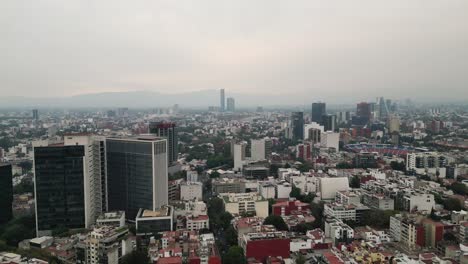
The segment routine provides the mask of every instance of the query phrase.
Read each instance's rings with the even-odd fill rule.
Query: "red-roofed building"
[[[247,258],[254,258],[259,261],[265,263],[268,257],[273,256],[285,258],[290,258],[290,239],[285,232],[265,232],[263,233],[252,233],[244,234],[240,242],[240,246],[244,249],[245,254]]]
[[[182,264],[182,258],[177,256],[175,257],[159,258],[157,262],[154,263],[156,264]]]
[[[302,201],[294,200],[296,201],[291,201],[279,202],[275,204],[272,206],[273,210],[273,214],[279,216],[285,216],[293,214],[310,214],[310,211],[309,204],[301,202]]]

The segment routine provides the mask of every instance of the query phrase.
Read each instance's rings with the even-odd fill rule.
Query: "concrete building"
[[[324,215],[330,217],[344,221],[353,221],[359,223],[361,222],[363,213],[367,211],[371,209],[361,204],[356,205],[352,204],[348,205],[339,204],[335,203],[326,203],[324,206]]]
[[[373,209],[388,210],[394,210],[394,199],[379,193],[373,193],[364,191],[362,195],[363,203],[365,205]]]
[[[431,212],[431,211],[435,206],[434,194],[425,193],[413,192],[415,193],[405,194],[403,198],[403,209],[407,211],[411,212],[415,210],[422,212]]]
[[[312,144],[310,143],[301,143],[296,146],[296,157],[305,161],[311,160],[312,156]]]
[[[418,153],[408,153],[406,163],[406,171],[413,171],[417,174],[430,174],[437,175],[441,178],[446,178],[446,169],[445,167],[448,163],[446,157],[436,152],[420,152]]]
[[[318,189],[320,192],[320,196],[321,200],[334,200],[338,191],[348,191],[349,189],[349,181],[348,177],[322,177],[317,179],[319,184]]]
[[[259,194],[265,199],[275,199],[276,195],[276,191],[275,184],[272,183],[268,181],[267,182],[263,182],[259,184]]]
[[[199,182],[185,182],[180,185],[180,199],[185,201],[190,200],[196,199],[198,200],[202,200],[203,196],[203,184]]]
[[[268,210],[268,201],[259,195],[255,193],[223,193],[219,195],[223,200],[226,211],[234,215],[240,215],[244,213],[252,213],[260,217],[266,217],[269,215]]]
[[[113,212],[106,212],[101,214],[96,221],[97,225],[100,226],[106,225],[109,226],[121,227],[125,226],[125,212],[123,211],[117,211]]]
[[[400,132],[400,120],[398,116],[394,115],[390,115],[387,121],[388,133],[391,134],[395,132],[398,133]]]
[[[348,225],[344,223],[340,220],[331,218],[327,218],[325,221],[325,235],[326,237],[331,239],[333,244],[335,245],[340,242],[344,242],[347,243],[353,240],[354,238],[354,230]]]
[[[223,112],[225,111],[225,89],[220,89],[220,111]]]
[[[340,134],[331,131],[327,131],[322,133],[320,139],[320,143],[321,147],[328,148],[333,148],[337,153],[339,150],[339,138]]]
[[[234,166],[233,170],[236,171],[241,171],[243,167],[244,163],[244,161],[246,158],[246,151],[247,143],[245,142],[239,142],[234,144]]]
[[[93,229],[86,240],[86,263],[93,264],[118,264],[122,257],[133,250],[130,240],[128,237],[129,230],[125,227],[101,226]]]
[[[361,203],[361,196],[360,192],[351,190],[349,191],[338,191],[336,194],[335,200],[336,202],[337,203],[345,205],[352,205],[352,204],[356,205]]]
[[[270,138],[264,138],[262,139],[252,139],[251,142],[251,159],[254,161],[258,161],[267,159],[270,157],[271,153],[272,142]]]
[[[128,219],[134,219],[140,208],[154,210],[168,204],[168,172],[167,139],[151,136],[140,136],[142,137],[122,138],[106,138],[107,171],[108,210],[116,211],[121,210],[125,211]]]
[[[206,215],[199,215],[197,216],[190,216],[186,218],[186,228],[190,231],[206,229],[209,229],[209,217]]]
[[[418,219],[411,217],[406,217],[399,214],[394,216],[390,217],[390,234],[393,240],[399,242],[406,247],[413,250],[419,247],[423,247],[425,244],[425,233],[424,226],[420,224]]]
[[[279,181],[281,182],[277,182],[275,186],[276,190],[276,198],[279,199],[285,199],[289,198],[290,194],[292,190],[292,185],[289,183],[285,181]]]

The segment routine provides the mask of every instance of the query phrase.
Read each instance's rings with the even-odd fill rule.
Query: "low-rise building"
[[[123,256],[132,251],[131,243],[128,237],[129,230],[125,227],[103,226],[95,228],[90,233],[86,241],[86,255],[87,263],[92,264],[109,263],[119,263],[119,261]]]
[[[354,236],[354,230],[348,225],[342,222],[341,220],[333,218],[327,218],[325,221],[325,236],[328,238],[332,239],[332,243],[335,245],[340,242],[347,243],[348,243],[353,240]]]
[[[264,263],[268,257],[275,257],[290,258],[290,238],[288,237],[286,232],[280,232],[270,232],[250,233],[244,234],[240,242],[240,246],[244,249],[244,253],[247,259],[252,258],[263,263]]]
[[[185,182],[180,185],[180,199],[185,201],[197,199],[198,200],[202,200],[203,196],[202,189],[203,191],[203,187],[202,183],[198,182]]]
[[[159,209],[155,211],[151,210],[140,209],[137,215],[135,222],[137,235],[143,235],[147,236],[149,235],[153,235],[160,232],[167,231],[173,231],[174,214],[172,206],[164,206]]]
[[[293,214],[310,214],[310,205],[306,203],[304,203],[298,200],[293,200],[295,201],[290,201],[278,202],[272,206],[273,214],[273,215],[284,216],[290,215]]]
[[[105,225],[112,226],[121,227],[125,226],[125,211],[116,211],[114,212],[106,212],[101,214],[96,221],[96,222],[98,226]]]
[[[261,217],[266,217],[269,215],[268,208],[268,201],[259,195],[255,193],[224,193],[219,195],[222,198],[226,211],[234,215],[241,215],[246,213],[250,214],[254,214]]]
[[[197,230],[208,229],[209,229],[209,217],[206,215],[200,215],[196,216],[188,216],[186,219],[186,228],[191,231]]]

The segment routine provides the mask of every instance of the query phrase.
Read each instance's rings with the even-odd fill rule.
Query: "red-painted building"
[[[247,259],[253,258],[265,264],[268,257],[273,257],[290,258],[290,239],[287,237],[286,232],[266,232],[264,233],[254,233],[244,234],[241,242],[241,246],[244,250]]]
[[[277,203],[272,206],[273,210],[273,214],[279,216],[287,216],[293,214],[306,214],[310,213],[310,211],[309,204],[301,202],[302,201],[296,200],[294,201],[289,201],[279,202]]]

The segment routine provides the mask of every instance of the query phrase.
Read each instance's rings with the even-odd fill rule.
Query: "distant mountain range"
[[[30,97],[12,96],[0,97],[0,108],[108,108],[122,107],[135,108],[149,108],[168,107],[177,104],[181,107],[205,108],[211,106],[220,106],[219,90],[202,90],[200,91],[190,92],[175,94],[165,94],[157,92],[147,91],[115,92],[111,92],[88,94],[66,97]],[[315,101],[324,100],[321,98],[309,97],[297,94],[282,95],[262,94],[249,94],[231,93],[226,89],[226,98],[231,97],[235,98],[236,108],[264,106],[265,107],[287,107],[308,109],[311,103]],[[339,96],[327,100],[329,106],[354,106],[358,101],[351,98]],[[447,102],[447,100],[438,100],[438,103]],[[433,102],[436,100],[429,100]]]
[[[42,97],[38,98],[30,97],[0,97],[0,108],[17,107],[49,107],[47,108],[60,107],[74,108],[81,107],[90,107],[94,108],[105,107],[103,108],[114,107],[145,108],[169,107],[178,104],[182,107],[198,107],[219,106],[220,103],[219,90],[205,90],[201,91],[191,92],[176,94],[165,94],[156,92],[144,91],[122,92],[112,92],[88,94],[66,97]],[[269,99],[273,103],[281,103],[281,98],[276,96],[256,96],[237,94],[230,94],[226,93],[226,97],[234,97],[238,106],[256,106],[268,102],[263,99]]]

